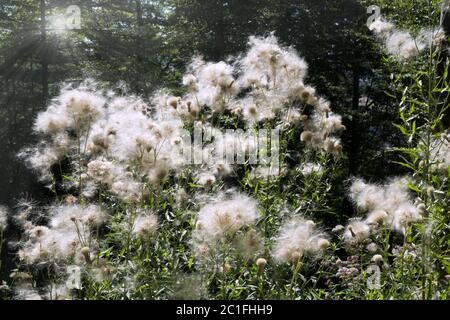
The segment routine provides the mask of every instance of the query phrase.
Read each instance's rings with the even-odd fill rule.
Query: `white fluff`
[[[442,42],[445,38],[445,34],[443,30],[438,27],[431,29],[421,29],[415,38],[408,31],[396,29],[393,24],[382,19],[376,19],[369,27],[384,43],[387,53],[397,59],[402,60],[406,60],[418,55],[418,54],[431,46]]]
[[[329,244],[324,234],[316,230],[314,221],[306,220],[300,217],[294,217],[284,223],[280,230],[278,235],[275,239],[275,244],[272,255],[279,262],[297,262],[294,260],[301,258],[306,255],[313,256],[319,256]]]
[[[194,232],[194,238],[199,239],[205,242],[210,243],[227,235],[233,234],[244,227],[253,225],[259,217],[259,215],[256,209],[256,201],[244,195],[239,194],[235,194],[228,200],[219,201],[207,204],[199,212],[197,218],[197,227]]]

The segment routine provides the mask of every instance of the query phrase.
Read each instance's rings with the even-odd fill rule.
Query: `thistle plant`
[[[307,80],[307,63],[294,48],[284,46],[272,35],[249,38],[247,51],[224,61],[208,62],[199,56],[193,58],[183,77],[181,95],[176,96],[166,89],[156,91],[150,99],[126,93],[120,94],[101,84],[88,79],[78,86],[66,86],[35,119],[34,131],[41,139],[39,143],[24,150],[20,155],[55,194],[55,202],[43,207],[31,201],[22,201],[11,219],[22,232],[22,238],[14,245],[17,250],[17,267],[12,276],[13,298],[25,299],[169,299],[173,298],[206,299],[255,299],[448,298],[445,277],[449,271],[448,250],[448,219],[450,134],[443,127],[442,118],[448,107],[447,62],[440,53],[446,37],[440,28],[422,29],[416,37],[384,20],[377,20],[371,27],[391,57],[386,61],[409,71],[397,75],[392,84],[395,93],[401,92],[398,127],[405,136],[405,146],[397,148],[399,164],[411,171],[409,175],[392,178],[377,184],[355,177],[348,179],[337,174],[345,151],[339,136],[345,129],[344,120]],[[350,214],[336,211],[336,190],[343,190],[354,205],[356,215],[347,221],[342,218]],[[367,283],[371,266],[381,271],[378,286],[371,286]],[[276,130],[277,135],[257,137],[264,130]],[[340,216],[343,225],[330,226],[330,220]],[[0,233],[7,223],[0,209]],[[79,270],[76,280],[68,270]]]

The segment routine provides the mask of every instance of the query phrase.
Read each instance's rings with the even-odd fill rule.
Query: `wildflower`
[[[98,228],[108,220],[109,216],[98,206],[92,205],[85,207],[77,205],[52,206],[49,210],[50,219],[48,227],[34,226],[32,224],[27,232],[30,238],[22,243],[22,247],[18,253],[20,259],[30,264],[37,262],[60,261],[65,261],[70,258],[74,258],[78,259],[84,257],[81,249],[90,243],[94,245],[95,239],[90,235],[90,230]]]
[[[95,180],[106,184],[111,184],[113,179],[112,172],[113,166],[111,162],[99,159],[89,162],[87,166],[88,168],[87,174]]]
[[[325,235],[316,230],[314,221],[309,220],[305,220],[299,217],[294,217],[286,222],[281,228],[278,235],[275,239],[275,246],[273,250],[273,257],[279,262],[295,262],[307,255],[312,256],[318,256],[324,248],[328,246],[329,242],[325,239]]]
[[[350,242],[361,242],[369,238],[370,234],[370,227],[364,222],[359,219],[356,219],[352,221],[346,226],[346,230],[344,233],[344,239],[345,239]]]
[[[112,193],[116,195],[122,200],[128,202],[137,202],[140,198],[141,190],[143,187],[142,183],[136,182],[131,177],[123,176],[116,179],[112,184],[110,189]]]
[[[71,205],[76,203],[77,202],[77,198],[76,197],[72,195],[68,195],[66,198],[66,204]]]
[[[40,174],[40,180],[49,180],[52,176],[50,170],[51,166],[59,161],[62,157],[55,148],[47,145],[42,148],[27,148],[23,150],[19,153],[19,158],[23,158],[30,167],[35,170]]]
[[[186,74],[185,76],[184,74],[182,81],[183,85],[188,87],[192,89],[196,89],[196,84],[197,80],[195,76],[191,74]]]
[[[168,177],[169,173],[168,169],[164,166],[163,165],[159,165],[154,168],[150,170],[149,178],[152,183],[157,184],[158,184],[164,181]]]
[[[430,186],[428,188],[427,186],[426,192],[428,196],[429,197],[433,197],[435,191],[434,187]]]
[[[167,105],[175,109],[177,109],[179,101],[182,99],[178,97],[170,97],[167,101]]]
[[[84,247],[82,248],[81,249],[81,253],[84,258],[86,262],[86,263],[91,264],[90,251],[89,247]]]
[[[50,231],[50,229],[48,227],[44,226],[36,226],[29,230],[27,230],[27,232],[32,240],[39,240],[39,238],[45,237]]]
[[[350,195],[355,201],[359,208],[365,210],[370,211],[365,221],[368,225],[375,226],[385,222],[391,228],[399,232],[404,232],[405,225],[420,220],[419,211],[417,207],[419,203],[413,205],[408,191],[406,178],[396,178],[389,183],[383,186],[379,186],[367,184],[360,180],[355,180],[350,190]]]
[[[258,258],[256,261],[257,270],[257,274],[260,275],[262,275],[264,271],[264,269],[267,263],[267,260],[263,258]]]
[[[224,237],[225,235],[232,234],[244,227],[253,225],[259,215],[256,210],[256,201],[246,196],[238,194],[235,194],[228,200],[214,202],[206,205],[199,211],[197,221],[197,226],[194,232],[194,238],[202,239],[204,241],[211,242],[217,239]]]
[[[342,146],[340,140],[334,137],[329,137],[325,139],[323,143],[323,147],[325,151],[338,157],[342,154]]]
[[[385,198],[385,204],[383,205],[386,212],[391,212],[395,210],[398,206],[404,203],[410,203],[411,201],[407,186],[407,179],[397,178],[398,179],[393,179],[390,183],[384,186]]]
[[[373,31],[376,34],[385,36],[386,35],[390,33],[394,29],[394,25],[392,23],[385,21],[381,19],[376,19],[369,27],[369,29]]]
[[[370,225],[374,225],[381,224],[388,216],[388,214],[383,210],[375,210],[370,213],[366,219],[366,223],[367,223]]]
[[[359,271],[357,268],[353,267],[348,268],[346,267],[342,267],[338,269],[337,276],[344,277],[354,277],[358,276],[359,272]]]
[[[259,269],[262,268],[264,268],[267,263],[267,260],[263,258],[259,258],[256,260],[256,264]]]
[[[221,111],[224,106],[224,101],[225,97],[232,97],[239,91],[235,80],[233,77],[233,67],[222,61],[217,63],[205,63],[202,58],[197,57],[193,59],[189,67],[193,72],[193,77],[190,75],[185,78],[184,81],[191,89],[196,91],[196,96],[201,105],[205,105],[216,111]],[[197,80],[194,86],[194,78]]]
[[[383,257],[381,255],[377,254],[375,255],[371,258],[371,262],[373,262],[378,265],[380,265],[383,261]]]
[[[324,239],[320,239],[317,244],[318,248],[321,248],[319,249],[324,250],[328,248],[330,244],[330,242],[328,240]]]
[[[384,44],[388,53],[400,60],[405,60],[416,56],[425,49],[432,46],[432,45],[441,43],[446,35],[441,28],[425,29],[420,30],[416,38],[413,37],[408,31],[396,29],[392,23],[380,19],[376,19],[369,27],[380,39],[384,41]]]
[[[332,232],[337,233],[342,232],[345,228],[344,226],[340,225],[336,225],[332,230]]]
[[[407,59],[417,55],[419,51],[412,36],[406,31],[396,31],[390,34],[386,40],[386,46],[389,53],[398,57],[405,59]]]
[[[304,131],[301,134],[300,140],[304,142],[312,141],[311,140],[313,136],[313,133],[310,131],[306,131],[308,130]]]
[[[378,251],[378,247],[376,243],[372,242],[366,246],[367,251],[371,253],[374,253]]]
[[[136,218],[133,228],[132,233],[136,235],[144,238],[148,238],[150,236],[154,234],[158,227],[158,224],[156,216],[152,214],[142,214]]]
[[[364,210],[372,210],[377,208],[377,206],[385,200],[384,195],[384,191],[381,187],[373,185],[366,185],[358,195],[356,198],[356,203],[358,207]]]
[[[63,131],[70,125],[70,120],[67,113],[63,110],[53,107],[49,107],[46,112],[43,112],[38,115],[34,124],[34,130],[38,132],[48,133],[51,134]]]
[[[184,188],[178,188],[175,194],[175,198],[177,203],[179,204],[183,204],[183,203],[187,202],[188,198],[188,194]]]
[[[391,222],[395,230],[400,231],[398,232],[404,233],[405,231],[406,226],[413,222],[415,222],[421,220],[421,217],[418,210],[414,205],[410,204],[402,204],[393,214],[392,218],[392,222]]]
[[[207,189],[211,188],[214,183],[215,183],[216,179],[214,175],[209,173],[202,173],[198,175],[197,179],[197,183],[204,188]]]
[[[351,199],[356,200],[357,196],[365,189],[366,185],[366,183],[360,179],[355,179],[352,184],[349,190],[350,191],[349,194]]]
[[[263,246],[264,244],[264,240],[260,237],[255,229],[251,229],[239,240],[238,245],[239,254],[248,259],[252,258]]]
[[[330,114],[326,117],[322,117],[319,121],[319,125],[320,127],[323,131],[324,132],[328,134],[343,130],[346,128],[342,124],[342,117],[339,115],[334,114]]]
[[[69,159],[74,174],[81,198],[67,197],[63,205],[54,206],[40,213],[48,225],[38,225],[31,219],[36,211],[25,209],[20,216],[24,230],[24,240],[20,244],[19,257],[24,263],[44,265],[90,264],[88,274],[95,280],[103,280],[103,265],[95,259],[102,244],[100,228],[109,222],[110,215],[98,205],[84,205],[84,200],[92,200],[97,194],[105,195],[106,203],[115,203],[120,207],[134,207],[150,200],[148,185],[159,186],[170,177],[185,182],[186,172],[180,151],[184,146],[184,132],[196,118],[211,119],[211,114],[227,109],[249,128],[269,119],[285,130],[299,125],[304,130],[300,137],[311,148],[338,156],[342,154],[341,140],[334,135],[344,129],[341,117],[332,112],[330,103],[319,96],[315,88],[304,82],[309,67],[294,49],[280,45],[274,35],[266,37],[250,37],[248,51],[234,63],[224,62],[206,62],[200,57],[194,58],[182,80],[188,92],[182,97],[173,96],[166,89],[156,92],[148,105],[139,98],[131,96],[118,96],[112,91],[106,92],[93,83],[86,82],[76,88],[66,87],[47,109],[38,115],[33,130],[46,135],[40,145],[25,151],[23,155],[43,179],[52,179],[51,167],[64,159]],[[259,217],[256,200],[234,192],[202,205],[198,213],[192,236],[195,251],[201,256],[216,257],[216,251],[224,247],[253,260],[264,246],[264,238],[253,228]],[[298,218],[287,222],[280,231],[273,254],[279,262],[297,262],[307,256],[320,257],[331,244],[326,236],[320,232],[313,221]],[[236,172],[233,166],[222,162],[218,155],[243,154],[254,155],[258,147],[257,139],[238,133],[212,140],[214,162],[192,173],[188,168],[187,177],[194,176],[195,182],[206,190],[210,190],[219,178],[225,178]],[[147,238],[155,234],[159,224],[155,214],[139,211],[130,231],[133,236]],[[264,163],[252,168],[252,177],[278,177],[288,172],[286,168]],[[305,163],[300,169],[304,175],[321,172],[322,167],[315,163]],[[181,205],[190,200],[187,191],[178,187],[173,198]],[[267,261],[260,257],[256,262],[258,273],[262,273]],[[204,156],[205,152],[195,147],[194,154]],[[55,288],[64,295],[65,288],[56,284]],[[224,262],[222,272],[227,272],[231,266]],[[304,104],[308,104],[308,115],[302,113]],[[126,282],[136,283],[132,278],[124,276]],[[49,291],[50,296],[59,296],[58,292]],[[209,197],[206,191],[199,196]]]
[[[421,215],[425,215],[427,211],[426,206],[424,203],[421,203],[417,205],[417,208],[419,212]]]
[[[200,106],[195,102],[188,101],[187,104],[187,110],[191,117],[195,118],[199,115],[200,111]]]
[[[87,121],[88,117],[91,121],[101,116],[104,111],[103,108],[105,101],[103,97],[94,93],[81,89],[76,89],[74,90],[68,90],[63,93],[60,98],[60,102],[67,108],[68,112],[73,114],[78,117],[83,121]]]

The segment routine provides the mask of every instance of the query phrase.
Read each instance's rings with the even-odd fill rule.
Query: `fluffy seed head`
[[[371,261],[378,265],[380,265],[383,261],[383,257],[379,254],[374,255],[371,259]]]
[[[238,194],[234,194],[230,200],[219,201],[208,204],[202,208],[198,214],[197,227],[194,232],[194,238],[200,239],[202,241],[212,242],[223,237],[228,234],[233,234],[244,227],[253,225],[259,215],[256,210],[256,201],[246,196]]]
[[[300,140],[303,142],[307,142],[311,141],[312,137],[313,137],[313,133],[310,131],[304,131],[301,133]]]
[[[143,238],[147,238],[155,233],[158,227],[157,217],[153,214],[141,214],[135,220],[132,232],[135,235]]]
[[[259,258],[256,260],[256,264],[258,268],[264,268],[267,263],[267,260],[263,258]]]
[[[329,243],[325,238],[324,234],[321,233],[315,229],[315,223],[310,220],[305,220],[299,217],[295,217],[284,223],[275,239],[275,246],[273,250],[273,257],[279,262],[294,262],[307,255],[310,256],[318,256]]]
[[[389,216],[388,215],[384,210],[377,210],[370,212],[366,220],[367,223],[372,225],[379,224],[383,223],[384,219],[385,219]]]
[[[374,253],[378,251],[378,247],[376,243],[372,242],[366,246],[367,251],[371,253]]]
[[[361,242],[367,239],[370,235],[370,227],[364,222],[359,219],[355,219],[348,224],[344,233],[344,239],[349,242],[357,242],[355,243]]]

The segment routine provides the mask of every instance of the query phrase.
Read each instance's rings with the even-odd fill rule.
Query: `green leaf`
[[[406,128],[405,128],[402,126],[398,124],[394,124],[394,126],[400,130],[403,134],[408,136],[410,135]]]
[[[63,175],[62,174],[63,179],[77,183],[79,182],[75,179],[69,176]]]
[[[402,166],[406,167],[412,170],[414,170],[416,169],[412,166],[406,163],[401,162],[397,161],[393,161],[393,163],[398,164]]]

